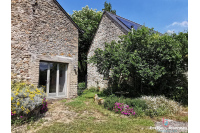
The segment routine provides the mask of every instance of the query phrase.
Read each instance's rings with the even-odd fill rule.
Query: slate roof
[[[117,24],[120,28],[121,26],[121,30],[126,34],[128,34],[128,32],[130,32],[132,25],[135,30],[136,30],[141,27],[143,26],[135,22],[129,20],[122,17],[109,12],[104,10],[103,14],[101,19],[104,17],[103,16],[103,15],[107,15],[108,18],[116,22],[114,23]],[[88,50],[87,55],[88,55],[90,49],[92,44],[91,44]],[[98,30],[97,28],[97,30],[94,36],[93,35],[93,39],[94,39]],[[162,35],[159,31],[158,33],[161,35]],[[100,23],[99,24],[98,26],[99,28]],[[153,31],[156,32],[158,31]],[[100,19],[100,21],[101,23],[101,21]]]
[[[142,26],[143,25],[141,25],[137,23],[124,18],[120,16],[114,14],[107,11],[104,11],[104,12],[108,17],[116,22],[119,26],[123,28],[124,32],[127,34],[129,32],[130,32],[132,26],[135,30],[136,30]],[[156,32],[159,33],[161,35],[163,34],[159,32],[154,30],[155,34]]]
[[[120,25],[127,33],[130,32],[131,28],[132,25],[135,30],[136,30],[140,27],[143,26],[139,24],[124,18],[120,16],[114,14],[107,11],[104,12],[112,19]]]

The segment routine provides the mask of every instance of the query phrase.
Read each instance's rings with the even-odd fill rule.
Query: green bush
[[[121,103],[119,98],[114,95],[111,95],[105,99],[104,104],[104,108],[108,109],[109,110],[113,110],[113,108],[116,102],[120,102]],[[122,99],[121,100],[122,102]]]
[[[145,110],[146,110],[148,106],[146,104],[145,100],[138,98],[133,99],[127,98],[125,100],[124,98],[124,103],[130,106],[130,107],[134,107],[133,108],[136,113],[136,116],[144,116],[145,114]]]
[[[84,88],[85,90],[85,82],[80,82],[82,83],[78,83],[78,88]]]
[[[133,99],[132,99],[129,98],[125,99],[124,103],[125,103],[132,107],[139,107],[143,110],[145,110],[147,107],[145,100],[137,98]]]
[[[113,110],[113,108],[116,102],[121,103],[123,103],[129,105],[131,108],[132,106],[135,112],[136,112],[136,116],[144,116],[145,114],[145,108],[146,110],[148,106],[146,104],[145,100],[137,98],[135,99],[126,98],[122,97],[118,97],[114,95],[111,95],[105,99],[104,106],[106,109]]]
[[[152,117],[158,116],[162,116],[168,114],[177,114],[181,112],[182,108],[182,107],[178,102],[171,100],[170,100],[163,96],[158,96],[154,97],[150,96],[142,96],[141,98],[129,99],[131,98],[118,97],[114,95],[110,95],[110,96],[106,98],[104,102],[104,106],[106,109],[113,110],[113,106],[114,107],[116,102],[126,104],[133,108],[136,113],[136,116],[144,116],[144,115]]]
[[[136,116],[142,117],[145,116],[145,110],[142,109],[142,107],[136,106],[133,108],[136,113]]]
[[[79,96],[82,95],[83,91],[85,88],[85,82],[82,82],[78,84],[78,94]]]
[[[130,32],[126,35],[120,37],[121,40],[117,41],[118,42],[113,41],[109,43],[105,43],[105,47],[103,50],[98,48],[94,51],[95,55],[88,59],[88,63],[93,63],[97,67],[97,71],[105,76],[107,76],[110,72],[110,80],[109,85],[113,88],[120,89],[120,91],[127,91],[127,88],[125,84],[130,84],[130,89],[134,90],[130,94],[132,93],[134,95],[138,93],[140,95],[162,95],[187,104],[188,90],[188,81],[184,79],[183,73],[187,72],[188,56],[188,33],[184,33],[180,32],[177,36],[175,33],[170,35],[166,34],[161,35],[157,32],[144,26],[137,29]]]
[[[95,87],[92,87],[88,88],[89,91],[94,92],[98,92],[99,90],[99,88]]]
[[[102,93],[107,96],[112,95],[111,89],[109,88],[105,89],[103,89]]]

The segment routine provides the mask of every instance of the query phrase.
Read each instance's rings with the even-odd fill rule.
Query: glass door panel
[[[58,92],[59,90],[58,95],[65,95],[66,81],[66,64],[60,63],[59,66],[59,88]]]
[[[67,83],[67,64],[62,63],[58,63],[46,62],[42,61],[40,62],[39,73],[39,82],[38,84],[40,88],[41,86],[45,87],[45,92],[46,92],[48,97],[64,96],[66,95]]]
[[[47,81],[47,77],[48,63],[46,62],[40,62],[39,71],[39,87],[44,87],[44,91],[46,92]]]
[[[49,86],[49,96],[56,96],[56,83],[57,69],[57,63],[49,63],[50,71]]]

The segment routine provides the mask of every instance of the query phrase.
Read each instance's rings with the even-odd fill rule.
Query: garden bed
[[[174,120],[177,120],[178,117],[182,118],[187,117],[182,114],[175,115],[156,116],[152,118],[149,116],[130,116],[118,114],[113,111],[107,109],[102,105],[95,103],[93,98],[95,94],[101,95],[101,98],[106,99],[106,96],[102,96],[100,93],[102,92],[85,91],[82,95],[74,99],[69,100],[65,99],[57,101],[52,101],[52,104],[47,105],[49,109],[42,118],[32,123],[28,123],[22,128],[18,129],[19,132],[36,132],[40,133],[57,132],[124,132],[131,133],[138,132],[145,133],[158,132],[154,129],[150,129],[150,127],[156,127],[156,124],[160,122],[162,123],[162,117]],[[181,121],[185,123],[185,127],[187,127],[187,119],[183,120],[179,119]],[[16,129],[12,129],[12,132],[18,131]],[[187,112],[187,110],[185,109],[182,111]],[[178,121],[173,121],[176,122]]]

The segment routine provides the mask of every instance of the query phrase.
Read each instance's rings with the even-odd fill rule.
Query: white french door
[[[47,96],[48,97],[53,97],[66,96],[67,90],[67,69],[68,65],[63,63],[47,62],[40,61],[40,73],[39,82],[39,86],[43,85],[43,86],[45,85]]]

